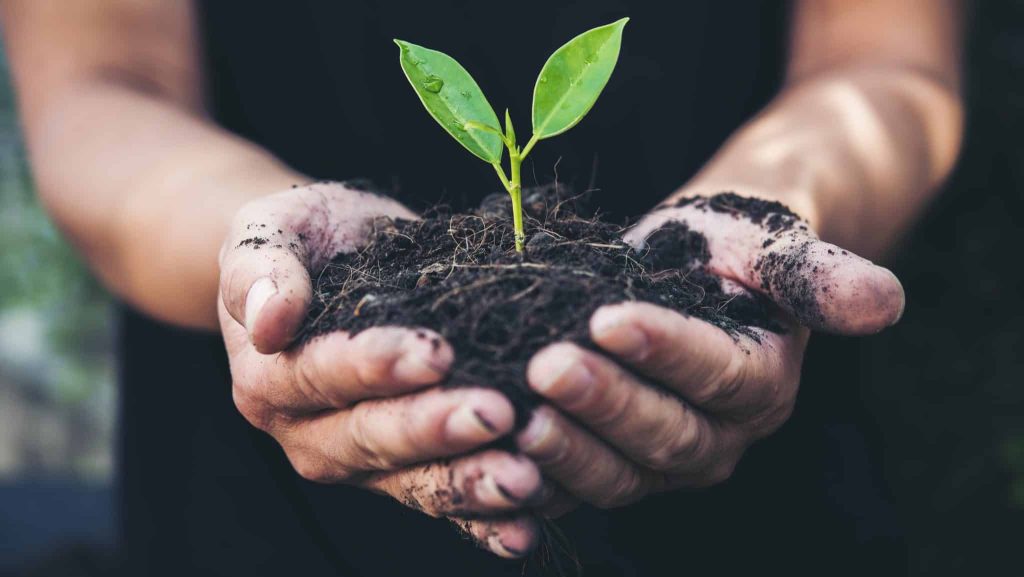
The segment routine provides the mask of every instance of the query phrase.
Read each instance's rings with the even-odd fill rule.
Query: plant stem
[[[527,155],[531,152],[533,147],[537,143],[538,139],[536,135],[533,135],[522,150],[520,154],[520,161],[526,158]]]
[[[511,177],[506,176],[500,161],[492,165],[502,183],[511,197],[512,203],[515,244],[516,251],[523,253],[525,237],[522,208],[521,164],[523,160],[532,149],[538,139],[535,135],[528,141],[526,148],[521,150],[516,145],[515,136],[506,110],[506,133],[501,137],[509,152]]]
[[[523,252],[523,246],[525,238],[523,223],[523,219],[521,197],[521,169],[522,157],[517,149],[513,148],[510,151],[510,162],[511,178],[507,188],[512,200],[513,220],[515,235],[515,246],[517,252]]]
[[[500,163],[491,164],[495,170],[505,189],[511,194],[511,184],[507,176],[505,175],[504,170]]]

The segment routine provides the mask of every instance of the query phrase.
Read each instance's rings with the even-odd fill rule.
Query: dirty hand
[[[765,294],[778,306],[785,332],[752,329],[755,336],[732,336],[706,322],[646,303],[624,303],[600,308],[590,320],[591,339],[607,354],[599,354],[568,343],[555,344],[539,352],[530,363],[527,376],[530,386],[552,405],[538,409],[517,439],[520,449],[540,465],[545,475],[583,500],[602,507],[622,506],[653,492],[715,484],[728,478],[747,446],[781,427],[792,411],[800,377],[800,367],[810,329],[846,335],[871,334],[895,323],[903,312],[904,294],[894,274],[838,247],[818,240],[806,223],[793,217],[755,216],[729,206],[737,197],[707,200],[660,207],[627,233],[625,241],[641,248],[649,234],[668,221],[680,221],[705,235],[710,253],[709,267],[737,291],[755,291]]]
[[[249,422],[276,438],[301,477],[322,483],[348,483],[387,494],[432,516],[448,516],[497,554],[513,557],[526,553],[536,540],[537,527],[527,515],[502,515],[499,520],[467,520],[460,517],[516,511],[543,493],[540,472],[530,459],[491,449],[460,457],[510,432],[514,424],[513,406],[496,390],[465,388],[446,390],[430,386],[442,380],[453,360],[453,349],[432,331],[395,328],[370,328],[353,337],[341,332],[315,338],[299,348],[287,348],[303,320],[313,295],[309,271],[319,271],[335,253],[354,249],[366,236],[372,219],[381,215],[416,218],[409,210],[394,201],[335,183],[321,183],[297,188],[255,200],[238,211],[221,252],[220,323],[230,361],[235,404]]]

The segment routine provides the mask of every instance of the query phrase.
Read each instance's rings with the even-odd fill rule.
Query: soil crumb
[[[242,240],[235,248],[246,247],[251,247],[254,249],[258,249],[269,242],[269,240],[265,238],[259,237],[253,237]]]
[[[638,252],[621,241],[623,228],[589,215],[584,199],[554,185],[524,191],[527,238],[525,255],[515,253],[510,200],[505,193],[488,196],[472,214],[453,214],[439,207],[417,221],[381,219],[375,222],[368,245],[358,252],[337,255],[315,279],[314,299],[298,342],[335,330],[358,332],[370,327],[386,325],[429,328],[446,337],[457,354],[447,385],[493,387],[505,393],[517,408],[517,425],[523,426],[538,399],[525,387],[525,368],[532,355],[548,344],[566,339],[593,348],[587,328],[591,314],[602,305],[626,301],[646,301],[702,319],[735,337],[759,338],[754,327],[780,332],[774,306],[761,294],[725,292],[720,279],[705,268],[710,256],[705,237],[681,223],[669,223],[648,237],[646,249]],[[762,211],[741,197],[727,193],[690,202],[704,202],[710,210],[743,212],[748,218],[791,225],[797,216],[781,205]]]

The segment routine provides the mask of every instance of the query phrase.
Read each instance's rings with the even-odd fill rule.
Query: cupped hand
[[[551,404],[538,409],[516,439],[522,451],[540,465],[544,474],[581,499],[601,507],[621,506],[649,494],[677,488],[708,486],[728,479],[748,445],[778,429],[793,411],[809,329],[848,335],[872,334],[896,322],[902,313],[904,298],[901,285],[891,272],[836,246],[820,241],[805,222],[796,219],[780,230],[769,218],[751,218],[739,211],[712,210],[706,201],[662,208],[648,216],[626,234],[625,241],[642,248],[648,235],[667,222],[680,221],[706,236],[710,254],[709,269],[725,278],[730,290],[762,292],[779,306],[784,332],[751,329],[751,334],[731,335],[704,321],[646,303],[625,303],[599,308],[590,321],[591,338],[603,355],[566,342],[552,345],[536,354],[528,367],[528,383]]]
[[[314,296],[309,271],[321,270],[334,254],[355,249],[366,237],[373,218],[383,216],[416,218],[408,209],[389,199],[333,183],[320,183],[296,188],[251,202],[238,212],[221,252],[220,323],[230,361],[235,404],[249,422],[276,438],[299,475],[315,482],[352,484],[389,495],[432,516],[448,516],[494,552],[507,557],[520,557],[534,545],[538,529],[530,516],[514,512],[547,496],[537,466],[529,459],[494,450],[473,451],[512,431],[515,410],[504,396],[493,390],[469,388],[446,390],[431,386],[443,379],[454,359],[452,348],[439,336],[431,331],[388,327],[368,329],[354,336],[339,332],[315,338],[300,347],[289,347]]]

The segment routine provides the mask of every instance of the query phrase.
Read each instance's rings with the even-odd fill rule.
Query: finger
[[[599,346],[650,379],[676,392],[684,399],[708,412],[744,419],[791,407],[799,380],[800,351],[807,337],[805,330],[784,337],[768,332],[761,333],[760,343],[745,337],[739,341],[712,325],[648,303],[623,303],[602,307],[595,312],[590,321],[591,338]]]
[[[237,399],[250,399],[265,407],[294,416],[331,408],[344,408],[362,400],[400,395],[440,381],[447,372],[455,356],[451,348],[437,333],[423,329],[416,330],[392,327],[374,327],[361,332],[354,336],[340,332],[316,337],[301,347],[281,354],[263,355],[249,348],[232,358],[234,387]]]
[[[399,395],[441,381],[454,360],[454,352],[448,343],[432,330],[390,327],[373,327],[352,336],[346,333],[332,333],[313,339],[300,349],[282,354],[274,361],[272,369],[267,373],[271,386],[294,383],[295,398],[283,399],[280,406],[295,409],[320,409],[328,407],[342,408],[364,400]],[[313,405],[303,407],[310,400]]]
[[[384,215],[406,218],[416,218],[408,209],[384,197],[350,189],[341,183],[320,182],[266,197],[245,206],[236,216],[220,254],[222,298],[230,316],[245,327],[252,343],[263,353],[280,351],[288,345],[301,324],[312,295],[309,270],[317,270],[338,252],[353,250],[366,236],[368,224],[374,217]]]
[[[905,298],[901,283],[891,271],[836,246],[797,234],[791,234],[783,237],[762,251],[750,267],[750,279],[804,325],[816,330],[845,335],[863,335],[876,333],[898,321],[903,313]]]
[[[704,468],[727,441],[730,431],[721,427],[673,395],[642,382],[607,358],[569,343],[551,345],[540,352],[530,361],[527,373],[529,386],[618,450],[629,460],[653,471],[694,471]]]
[[[543,486],[539,468],[528,458],[497,450],[489,450],[477,454],[466,456],[450,461],[437,461],[424,465],[419,465],[392,472],[371,475],[364,484],[368,488],[388,494],[403,503],[434,517],[445,516],[469,517],[484,514],[494,514],[521,508],[540,496]]]
[[[296,239],[289,238],[274,222],[255,217],[249,221],[240,220],[221,252],[221,296],[227,311],[234,320],[245,327],[250,340],[259,352],[266,354],[283,350],[291,341],[302,322],[312,297],[311,283],[301,243]]]
[[[561,415],[558,411],[548,406],[542,406],[535,410],[528,424],[516,437],[519,448],[539,465],[544,473],[576,497],[600,507],[613,507],[627,504],[660,486],[656,474],[650,474],[639,469],[611,448]]]
[[[494,390],[465,388],[444,390],[436,388],[405,396],[359,403],[350,410],[329,412],[307,418],[275,432],[275,436],[289,449],[292,463],[302,476],[321,482],[336,482],[346,480],[359,473],[394,470],[412,464],[463,453],[508,434],[514,427],[514,409],[506,397]]]
[[[536,518],[529,514],[521,514],[510,518],[490,519],[475,519],[451,518],[452,522],[465,534],[481,546],[502,557],[512,559],[523,558],[535,548],[539,540],[539,526]]]
[[[625,236],[626,241],[638,246],[665,240],[657,238],[663,225],[672,221],[682,222],[705,236],[710,257],[707,265],[710,270],[727,278],[735,279],[748,288],[769,294],[777,304],[809,328],[832,333],[855,335],[875,333],[897,322],[902,315],[905,299],[901,284],[891,272],[834,245],[818,240],[807,224],[779,204],[740,198],[735,195],[717,195],[709,199],[699,198],[680,207],[664,209],[645,218]],[[738,204],[747,201],[758,203],[760,213],[754,213]]]

